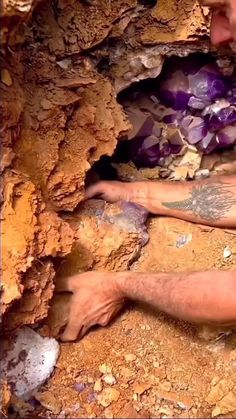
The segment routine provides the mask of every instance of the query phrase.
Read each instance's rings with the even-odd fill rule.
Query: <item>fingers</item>
[[[70,319],[63,334],[61,335],[60,340],[65,342],[68,341],[73,341],[82,339],[90,328],[94,325],[93,324],[89,324],[83,325],[84,321],[83,320],[78,318],[75,314],[72,318],[71,316]]]
[[[82,321],[75,311],[73,310],[73,306],[74,302],[72,300],[71,304],[71,308],[70,313],[69,320],[64,332],[63,333],[60,338],[63,341],[75,341],[77,338],[83,325],[82,326]]]
[[[78,340],[82,339],[90,328],[91,327],[93,326],[91,325],[87,326],[89,325],[85,326],[83,326],[80,331],[78,336]]]
[[[85,199],[89,199],[97,195],[103,194],[104,192],[105,183],[103,182],[99,182],[99,183],[89,186],[85,192]]]

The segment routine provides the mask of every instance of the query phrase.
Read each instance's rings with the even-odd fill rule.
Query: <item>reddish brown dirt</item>
[[[236,336],[225,329],[224,335],[220,335],[221,330],[203,327],[195,328],[187,324],[175,321],[144,307],[135,306],[127,309],[110,327],[97,329],[91,332],[79,343],[61,344],[61,354],[54,374],[42,391],[47,399],[51,400],[50,410],[37,414],[58,417],[52,412],[60,407],[61,412],[59,417],[141,417],[192,417],[196,418],[210,417],[218,412],[227,413],[227,417],[235,417],[236,412],[235,397],[233,390],[236,379],[235,363],[236,359]],[[137,270],[154,271],[176,271],[217,268],[224,269],[231,269],[236,267],[236,234],[218,229],[210,229],[176,220],[160,218],[150,220],[150,243],[143,249],[141,257],[133,268]],[[181,248],[176,247],[177,238],[184,234],[192,234],[192,240]],[[103,381],[110,374],[102,374],[106,369],[109,373],[109,367],[117,382],[112,386]],[[233,254],[227,259],[223,259],[223,251],[228,245]],[[83,391],[76,390],[75,382],[86,385]],[[52,395],[56,396],[56,404]]]
[[[153,8],[139,9],[137,0],[67,1],[48,2],[16,0],[3,3],[4,18],[1,17],[3,40],[8,46],[4,61],[1,88],[2,98],[1,109],[4,116],[4,129],[1,168],[3,172],[3,283],[2,310],[6,311],[5,322],[7,330],[25,324],[34,324],[46,317],[54,286],[53,282],[55,257],[65,257],[64,263],[77,262],[76,253],[71,252],[78,244],[80,258],[78,269],[84,270],[103,266],[107,269],[125,269],[140,247],[137,236],[120,235],[118,242],[115,235],[111,249],[103,245],[107,235],[85,216],[87,237],[81,223],[78,229],[63,217],[61,211],[73,211],[83,198],[86,174],[92,164],[105,154],[111,155],[120,136],[130,127],[116,99],[116,92],[133,81],[160,74],[164,55],[173,53],[182,55],[194,50],[209,51],[209,42],[204,41],[209,21],[208,12],[200,7],[195,0],[168,0],[168,14],[166,2],[161,0]],[[91,332],[82,342],[61,345],[61,355],[53,376],[37,397],[47,410],[35,409],[36,416],[57,417],[204,417],[221,413],[235,416],[234,371],[236,357],[234,338],[229,335],[226,340],[217,341],[204,329],[200,335],[214,340],[210,343],[200,340],[199,334],[188,325],[177,323],[147,309],[135,307],[127,311],[108,328]],[[140,261],[132,266],[135,270],[158,271],[205,269],[209,268],[232,269],[235,265],[235,235],[212,229],[208,230],[174,220],[156,219],[150,222],[150,242],[142,251]],[[182,248],[176,248],[177,236],[192,233],[192,240]],[[8,386],[3,382],[3,396],[4,416],[9,402]],[[96,66],[102,60],[111,64],[100,75]],[[232,255],[224,261],[222,252],[227,245],[232,249]],[[57,303],[65,321],[68,306]],[[24,403],[20,403],[20,411],[27,409]],[[55,319],[60,330],[61,317]],[[36,3],[38,8],[30,21]]]

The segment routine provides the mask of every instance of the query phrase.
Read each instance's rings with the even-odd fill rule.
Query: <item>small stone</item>
[[[149,330],[147,331],[151,330],[151,327],[148,325],[141,325],[141,329],[144,330]]]
[[[161,407],[158,411],[159,414],[164,415],[164,417],[171,418],[173,417],[173,413],[171,409],[167,406],[162,406],[164,407]]]
[[[163,391],[169,392],[171,389],[171,383],[167,381],[164,382],[160,384],[160,389]]]
[[[134,401],[138,401],[139,398],[137,393],[134,393],[133,395],[133,399]]]
[[[111,374],[107,374],[102,377],[104,378],[102,378],[105,383],[109,385],[113,385],[117,383],[115,382],[117,382],[115,377],[110,373]]]
[[[134,373],[135,375],[134,371],[133,371],[130,369],[126,367],[121,367],[120,371],[120,375],[123,379],[130,380],[133,376],[134,378]]]
[[[64,59],[60,61],[57,61],[57,64],[63,69],[68,69],[69,66],[71,66],[72,62],[70,58],[68,59]]]
[[[149,389],[150,389],[151,385],[150,383],[144,383],[138,382],[140,383],[135,383],[133,389],[134,393],[140,395],[141,395],[146,391]]]
[[[155,367],[154,374],[156,378],[157,376],[160,380],[164,380],[167,376],[165,366],[161,366],[156,368]]]
[[[212,412],[212,417],[215,417],[220,415],[221,413],[221,409],[219,407],[215,407]]]
[[[103,388],[101,379],[99,379],[95,381],[94,386],[94,391],[98,392],[102,391],[102,387]]]
[[[191,242],[192,238],[192,234],[184,234],[179,236],[178,237],[176,243],[176,247],[179,248],[183,247],[184,246],[190,242]]]
[[[89,384],[93,384],[94,382],[94,381],[93,377],[89,376],[88,375],[87,381]]]
[[[231,250],[229,246],[226,246],[224,249],[223,253],[223,257],[225,258],[229,258],[232,254]]]
[[[221,413],[222,414],[224,415],[235,412],[236,410],[236,387],[234,387],[233,390],[228,393],[217,403],[216,408],[218,407]]]
[[[116,401],[118,400],[120,396],[120,392],[117,390],[113,388],[108,388],[107,391],[108,389],[109,397],[110,397],[112,401]]]
[[[210,171],[207,169],[201,169],[197,171],[195,175],[196,180],[197,179],[204,178],[208,178],[210,175]]]
[[[111,367],[107,366],[109,365],[103,364],[99,366],[99,371],[103,374],[108,374],[112,372],[112,371]]]
[[[116,401],[118,400],[120,396],[120,392],[114,388],[108,387],[104,389],[101,394],[98,395],[97,399],[99,404],[104,407],[106,408],[106,407],[110,406],[111,403]]]
[[[125,357],[125,361],[127,362],[131,362],[135,361],[137,357],[136,356],[135,354],[125,354],[124,357]]]
[[[74,387],[76,391],[81,392],[85,389],[85,385],[84,383],[76,382],[74,386]]]
[[[6,69],[2,69],[1,72],[1,82],[5,84],[7,86],[11,86],[13,82],[12,79],[12,78],[8,70]]]
[[[42,109],[47,110],[51,109],[53,106],[52,101],[51,103],[48,99],[44,98],[40,101],[40,104],[42,108]]]

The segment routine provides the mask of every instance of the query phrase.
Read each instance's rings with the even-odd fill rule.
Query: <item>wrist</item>
[[[138,203],[143,206],[150,212],[154,214],[160,214],[161,212],[161,198],[163,186],[163,183],[160,181],[154,181],[156,182],[148,181],[140,182],[136,184],[134,182],[134,188],[135,188],[133,192],[134,202]]]
[[[149,212],[151,193],[153,182],[144,181],[142,182],[136,182],[130,183],[126,186],[128,186],[128,192],[127,190],[128,196],[128,200],[131,202],[141,205],[147,209]]]
[[[114,273],[113,278],[113,285],[114,292],[117,297],[117,298],[125,300],[129,298],[129,293],[127,292],[132,274],[132,273],[127,271],[125,272],[120,272]]]

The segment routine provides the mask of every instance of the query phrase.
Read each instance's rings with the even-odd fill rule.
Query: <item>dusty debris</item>
[[[228,414],[236,411],[236,390],[235,385],[233,381],[228,379],[222,379],[213,386],[208,395],[206,401],[211,405],[215,405],[212,411],[212,417],[216,417],[216,416]]]
[[[60,412],[62,408],[62,405],[59,399],[52,392],[48,391],[46,391],[39,393],[35,393],[34,396],[35,399],[40,402],[40,404],[48,410],[49,410],[56,415],[58,415]]]
[[[47,389],[58,396],[66,408],[76,405],[81,397],[79,416],[86,417],[90,414],[104,417],[104,409],[110,409],[115,417],[157,417],[159,409],[166,406],[173,411],[173,417],[186,417],[197,418],[210,417],[215,404],[211,406],[206,401],[210,389],[225,377],[228,381],[230,377],[235,381],[235,375],[231,357],[231,346],[222,348],[216,352],[211,352],[207,346],[207,342],[199,339],[194,328],[190,325],[175,320],[154,311],[148,311],[141,306],[131,308],[108,328],[100,328],[90,334],[79,343],[63,344],[59,363]],[[138,271],[151,270],[152,272],[189,271],[223,268],[228,269],[231,265],[223,266],[222,250],[226,245],[233,246],[236,236],[223,233],[223,229],[202,230],[196,225],[178,220],[158,217],[150,220],[149,228],[151,239],[141,252],[141,257],[132,268]],[[114,388],[120,392],[120,397],[106,408],[94,399],[94,383],[104,375],[109,367],[117,380],[117,384],[108,387]],[[178,249],[175,245],[177,237],[183,233],[192,234],[192,240],[188,245]],[[134,383],[146,383],[151,387],[134,400]],[[80,382],[86,382],[86,390],[79,392],[74,389],[75,377],[79,375]],[[101,379],[102,386],[95,391],[99,396],[107,386]],[[126,361],[125,355],[133,354],[132,361]],[[87,383],[90,376],[95,380],[89,387]],[[150,325],[150,330],[143,329],[140,325]],[[87,377],[85,381],[80,379],[81,375]],[[156,238],[161,236],[162,240],[158,242]],[[160,253],[167,256],[160,259]],[[102,372],[98,368],[104,364]],[[88,403],[87,398],[94,401]]]
[[[6,329],[12,329],[24,324],[36,324],[46,317],[53,293],[54,268],[57,272],[56,280],[62,276],[91,269],[121,270],[142,268],[146,271],[196,269],[200,264],[202,269],[222,266],[222,247],[229,243],[232,250],[233,234],[227,234],[227,244],[223,231],[213,230],[207,234],[196,227],[177,224],[172,220],[150,220],[150,232],[153,241],[142,248],[148,239],[143,230],[123,214],[129,211],[121,206],[94,206],[90,213],[90,204],[76,208],[84,196],[84,186],[87,174],[94,162],[104,155],[112,155],[118,139],[128,132],[130,124],[117,100],[117,92],[135,81],[159,75],[166,55],[184,55],[194,51],[208,51],[210,47],[206,37],[210,15],[195,2],[185,1],[160,1],[155,4],[133,0],[111,2],[105,1],[41,2],[29,23],[33,10],[38,1],[4,1],[1,35],[8,46],[3,69],[1,89],[4,129],[1,168],[3,172],[4,223],[3,232],[3,307]],[[122,326],[119,321],[106,330],[93,332],[98,342],[93,346],[93,333],[79,344],[61,345],[65,359],[40,395],[48,416],[113,417],[157,417],[159,408],[162,415],[169,415],[172,408],[176,417],[186,412],[178,411],[177,400],[183,400],[188,383],[192,407],[197,398],[198,408],[189,412],[189,416],[209,415],[210,411],[204,404],[205,393],[208,383],[208,376],[202,366],[208,359],[209,377],[217,365],[221,376],[223,361],[214,354],[209,356],[206,350],[194,341],[188,327],[181,332],[177,327],[154,316],[150,318],[150,329],[139,327],[147,323],[147,317],[131,311]],[[56,294],[46,323],[40,329],[54,337],[67,322],[70,296]],[[203,170],[233,173],[234,167],[222,158],[212,169],[199,167],[199,158],[193,159],[190,166],[181,156],[177,165],[170,161],[178,179],[192,178]],[[155,400],[156,387],[141,394],[141,401],[131,402],[134,381],[150,381],[153,387],[168,377],[173,388],[161,392],[165,400]],[[159,165],[156,169],[138,170],[129,167],[126,175],[132,180],[169,178],[172,171]],[[177,237],[184,232],[193,236],[187,247],[176,248]],[[112,370],[101,373],[108,377],[109,389],[103,388],[108,384],[99,378],[99,365],[112,365]],[[85,390],[83,382],[74,382],[81,368],[87,378]],[[18,412],[26,412],[30,404],[22,404],[17,400]],[[110,374],[117,378],[116,389],[110,381]],[[94,391],[102,394],[101,403],[97,403]],[[154,375],[153,369],[153,357],[159,361]],[[227,268],[233,266],[234,258],[228,258]],[[46,414],[40,407],[37,412],[41,416]],[[169,136],[179,137],[175,130]],[[160,245],[162,254],[166,254],[166,258],[160,258]],[[221,245],[219,254],[217,244],[220,240]],[[127,358],[120,348],[125,348]],[[200,252],[199,242],[204,244]],[[209,239],[210,247],[204,245]],[[25,38],[27,43],[20,45]]]
[[[132,362],[136,360],[137,358],[138,357],[134,354],[125,354],[124,357],[126,362]]]
[[[14,394],[24,400],[29,400],[33,394],[50,376],[55,366],[59,353],[59,345],[55,339],[43,338],[34,331],[26,326],[18,330],[10,343],[10,349],[9,346],[9,340],[5,340],[1,349],[1,359],[0,363],[2,375],[4,376],[11,387]]]

